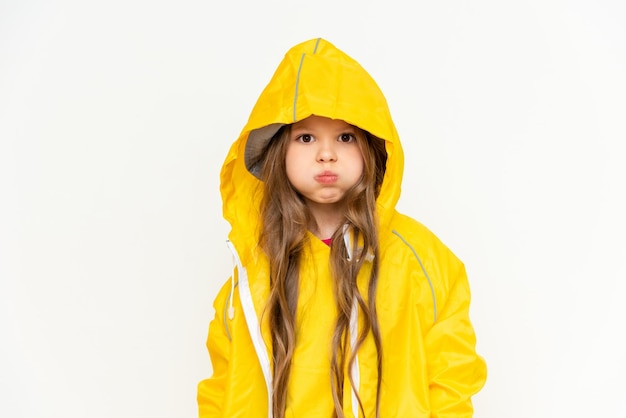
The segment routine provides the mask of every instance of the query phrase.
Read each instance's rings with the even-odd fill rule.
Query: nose
[[[333,162],[337,160],[337,155],[335,147],[334,141],[330,140],[318,141],[319,147],[317,153],[317,158],[318,162]]]

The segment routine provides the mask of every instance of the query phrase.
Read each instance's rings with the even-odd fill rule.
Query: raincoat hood
[[[343,120],[364,130],[385,141],[388,156],[385,176],[377,202],[379,220],[382,225],[388,222],[399,198],[403,169],[403,151],[385,97],[375,81],[359,63],[324,39],[313,39],[294,46],[285,55],[270,81],[261,94],[253,109],[246,125],[228,153],[221,172],[221,188],[224,218],[232,225],[230,239],[238,240],[238,236],[258,233],[259,206],[261,198],[261,181],[256,177],[258,170],[255,163],[269,140],[282,125],[295,123],[312,115]],[[245,236],[245,242],[254,242],[254,236]]]

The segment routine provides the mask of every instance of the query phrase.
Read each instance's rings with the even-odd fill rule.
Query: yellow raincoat
[[[236,261],[236,273],[223,287],[215,299],[215,317],[210,324],[207,344],[213,367],[213,376],[198,384],[199,417],[271,417],[272,344],[264,307],[269,292],[268,261],[257,245],[259,230],[259,207],[262,189],[250,158],[280,126],[301,120],[313,114],[347,121],[385,140],[388,156],[386,172],[377,203],[381,261],[377,294],[377,307],[382,338],[383,368],[381,395],[381,417],[472,417],[471,396],[480,390],[486,379],[486,364],[475,351],[475,335],[469,317],[470,292],[464,266],[429,230],[416,221],[396,211],[395,206],[399,197],[404,163],[402,148],[385,99],[377,84],[358,63],[324,39],[314,39],[298,45],[289,50],[255,105],[248,122],[228,153],[221,172],[221,189],[224,217],[232,225],[228,242]],[[334,409],[331,393],[330,350],[336,312],[329,266],[329,247],[311,234],[307,251],[302,260],[296,330],[297,341],[289,383],[286,416],[290,418],[331,417]],[[370,336],[359,351],[354,374],[366,417],[375,417],[376,351]],[[362,417],[346,379],[344,394],[345,417]],[[367,280],[368,272],[362,271],[359,279]]]

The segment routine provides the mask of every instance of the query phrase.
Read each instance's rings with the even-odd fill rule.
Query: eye
[[[356,138],[354,134],[350,133],[344,133],[339,136],[338,141],[344,143],[350,143],[356,141]]]
[[[302,134],[297,137],[296,140],[303,143],[309,143],[314,141],[314,139],[312,135],[310,134]]]

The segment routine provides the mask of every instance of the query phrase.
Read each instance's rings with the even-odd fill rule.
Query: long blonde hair
[[[346,361],[350,371],[354,365],[356,354],[370,332],[377,351],[377,379],[376,416],[379,417],[379,407],[382,370],[382,347],[376,307],[376,291],[379,267],[378,226],[376,215],[376,201],[384,175],[387,154],[382,140],[364,131],[365,140],[358,140],[364,162],[363,174],[358,182],[346,194],[345,224],[351,230],[353,247],[349,253],[373,256],[372,266],[367,288],[367,295],[362,295],[357,286],[358,273],[366,260],[365,256],[348,258],[348,250],[344,244],[342,227],[333,235],[330,253],[330,264],[333,280],[338,315],[332,340],[331,374],[330,379],[336,418],[343,418],[343,397]],[[301,257],[306,243],[307,230],[315,226],[315,222],[303,199],[287,180],[285,160],[291,125],[286,125],[277,132],[269,142],[263,155],[261,166],[261,178],[264,183],[264,193],[261,208],[262,229],[260,235],[260,246],[268,257],[270,269],[270,294],[267,306],[273,349],[273,389],[272,398],[274,417],[284,418],[286,406],[287,390],[295,344],[295,321],[299,290],[299,273]],[[352,306],[357,301],[363,325],[358,335],[356,345],[350,353],[349,329]],[[359,407],[364,414],[362,401],[358,398]],[[350,374],[350,384],[354,387]]]

